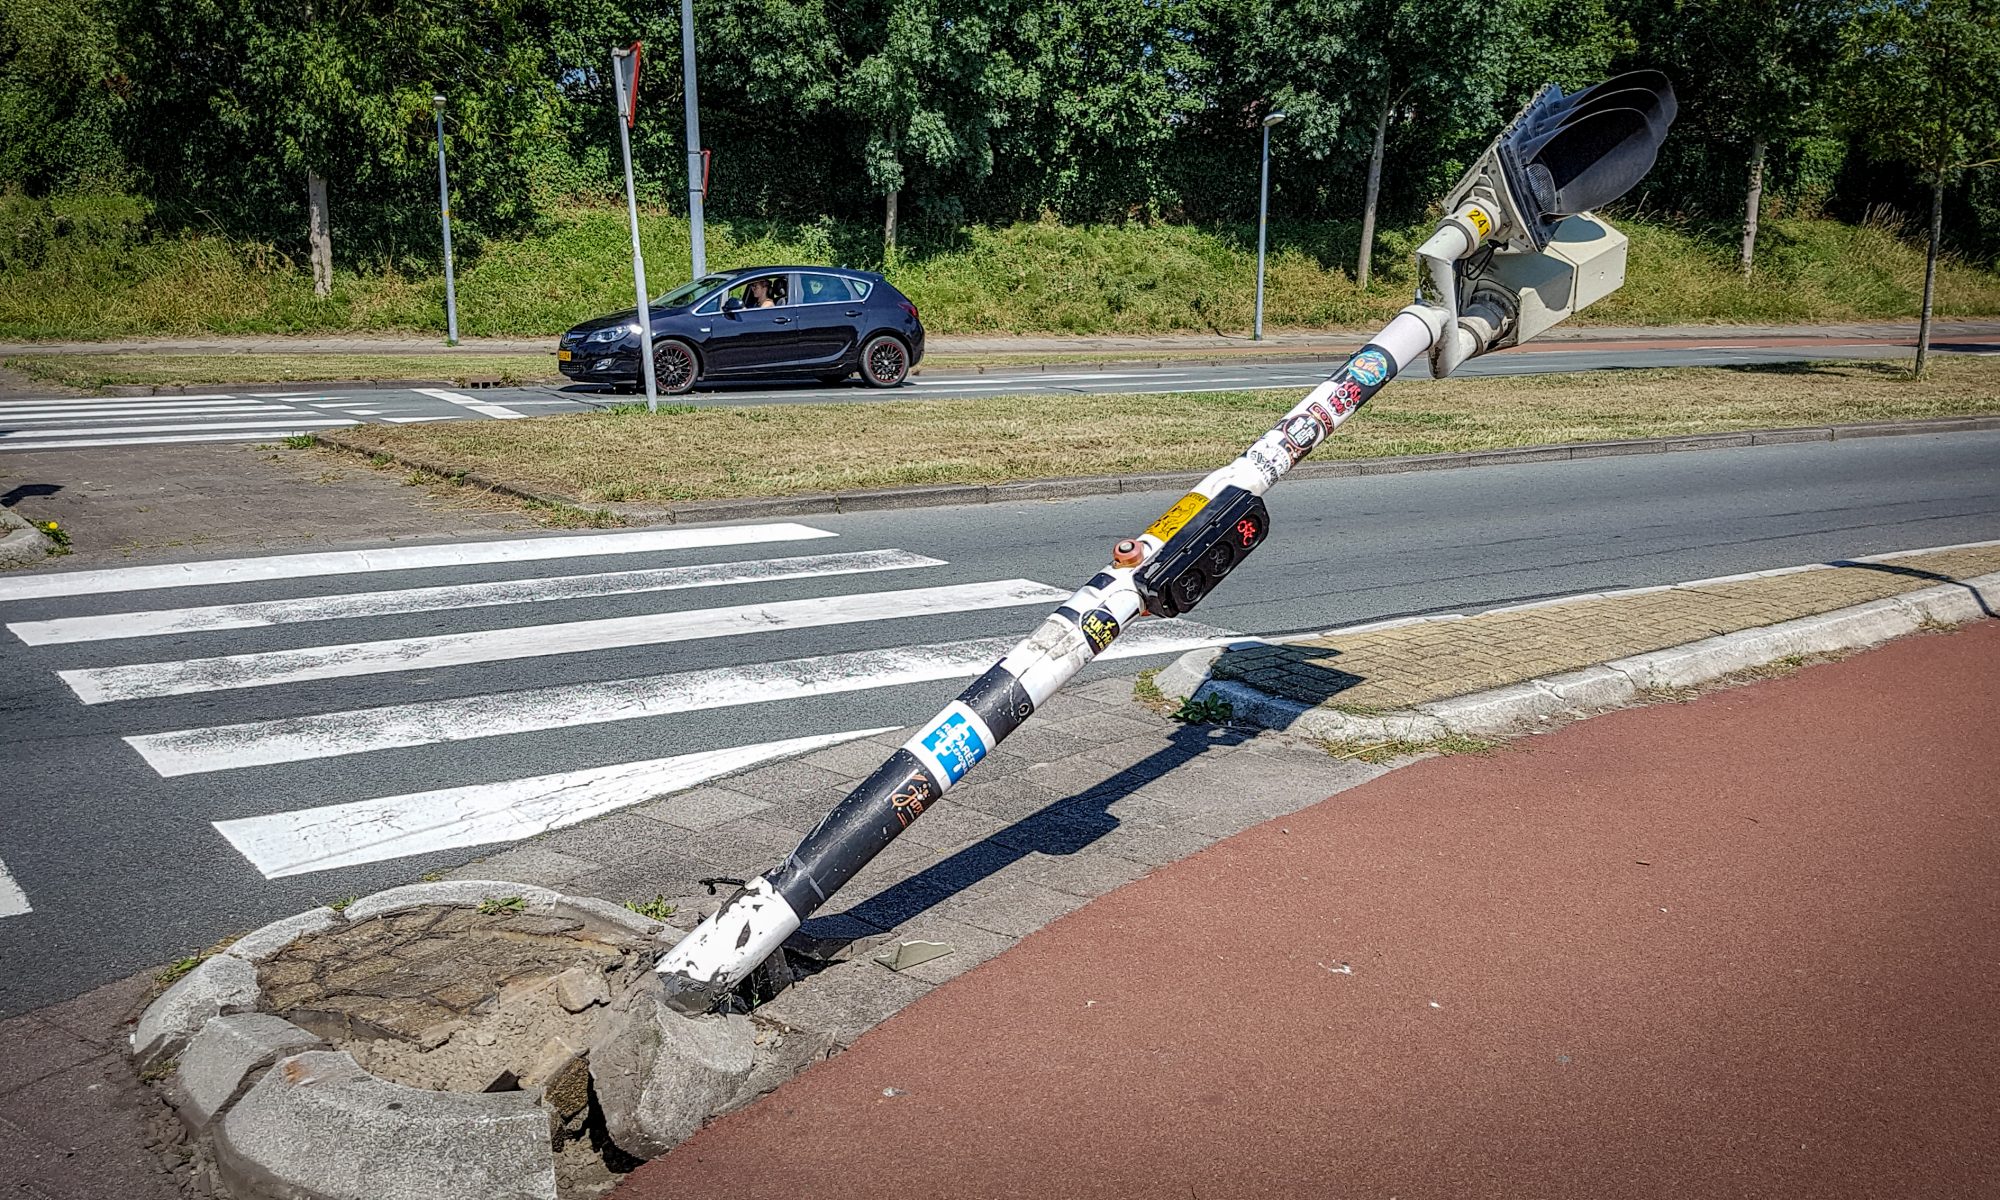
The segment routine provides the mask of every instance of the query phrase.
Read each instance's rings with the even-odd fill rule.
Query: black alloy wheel
[[[654,348],[654,371],[656,388],[659,394],[674,395],[684,394],[692,389],[699,376],[699,364],[693,349],[685,343],[670,339],[656,341]]]
[[[909,352],[900,339],[884,333],[869,340],[862,351],[862,372],[864,380],[871,386],[879,388],[896,387],[905,381],[909,371]]]

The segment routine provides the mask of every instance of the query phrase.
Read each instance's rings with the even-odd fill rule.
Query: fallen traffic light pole
[[[692,1016],[714,1009],[840,888],[1139,617],[1182,615],[1197,606],[1270,532],[1263,494],[1399,373],[1424,360],[1438,379],[1472,356],[1526,341],[1623,283],[1626,239],[1588,212],[1618,199],[1650,169],[1676,108],[1671,86],[1656,72],[1636,72],[1569,95],[1548,84],[1520,113],[1446,199],[1447,216],[1418,251],[1430,286],[1234,461],[1210,474],[1139,536],[1116,543],[1110,563],[932,719],[829,813],[779,866],[747,883],[668,951],[659,964],[670,1007]]]

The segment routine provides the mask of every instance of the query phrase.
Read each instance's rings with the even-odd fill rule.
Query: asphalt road
[[[520,418],[631,403],[634,397],[589,387],[535,386],[468,390],[448,388],[217,389],[194,395],[96,398],[13,396],[0,399],[0,451],[266,440],[362,424]],[[994,368],[983,373],[953,369],[927,370],[896,389],[873,389],[854,381],[832,388],[814,382],[716,385],[668,401],[701,405],[758,405],[1043,395],[1310,389],[1338,364],[1330,360],[1187,366],[1050,367],[1045,370]],[[1676,366],[1721,366],[1827,358],[1897,358],[1912,354],[1905,340],[1888,338],[1718,337],[1712,341],[1574,342],[1502,352],[1466,363],[1457,374],[1469,377]],[[1983,337],[1938,343],[1945,353],[2000,354],[2000,339]]]
[[[396,547],[259,579],[268,562],[211,579],[203,565],[0,577],[0,712],[7,783],[0,801],[0,1014],[33,1008],[312,904],[410,880],[536,830],[522,819],[575,820],[592,805],[666,790],[808,739],[906,724],[931,713],[1001,649],[1018,635],[1176,497],[1163,494],[829,516],[804,523],[549,536],[509,542]],[[1272,494],[1273,539],[1221,590],[1153,652],[1239,634],[1282,635],[1419,612],[1473,610],[1565,593],[1651,584],[2000,536],[2000,432],[1856,440],[1290,483]],[[1130,672],[1157,657],[1098,663],[1091,673]],[[734,761],[689,758],[735,748]]]

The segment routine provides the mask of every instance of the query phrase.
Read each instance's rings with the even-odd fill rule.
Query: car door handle
[[[791,322],[791,318],[782,316],[778,316],[773,319],[775,324],[785,324]]]
[[[844,310],[847,317],[857,317],[861,316],[863,310],[859,309]]]

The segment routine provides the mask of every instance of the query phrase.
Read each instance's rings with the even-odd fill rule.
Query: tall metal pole
[[[442,220],[448,327],[448,345],[458,345],[459,339],[455,299],[455,285],[447,170],[442,118],[446,100],[443,95],[434,95],[434,107],[436,119],[441,216]]]
[[[693,279],[699,279],[706,274],[702,156],[699,126],[693,12],[693,0],[681,0],[681,30],[684,74],[684,101],[688,163],[690,230]]]
[[[628,105],[623,77],[620,71],[620,58],[630,51],[613,51],[613,77],[627,197],[635,280],[637,318],[641,335],[640,360],[649,413],[657,411],[657,392],[652,349],[653,343],[649,296],[645,277],[627,119]]]
[[[1258,229],[1258,258],[1253,340],[1261,340],[1262,336],[1265,286],[1266,238],[1271,127],[1286,118],[1286,113],[1278,111],[1268,114],[1262,121],[1263,130]]]

